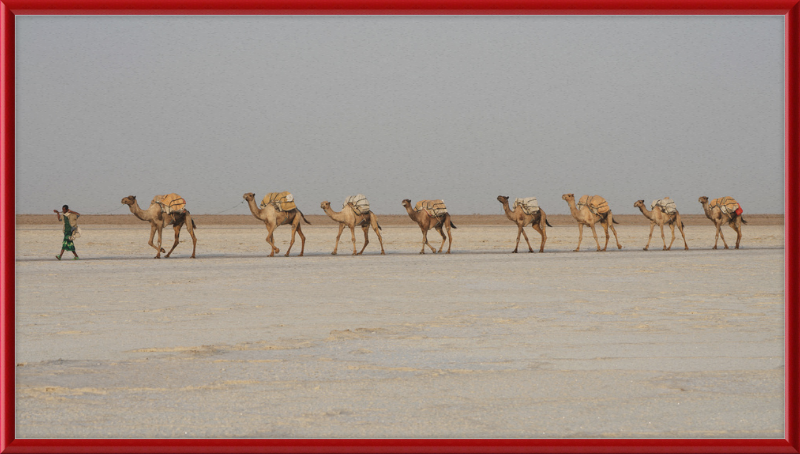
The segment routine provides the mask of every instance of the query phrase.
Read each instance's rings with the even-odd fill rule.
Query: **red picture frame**
[[[789,203],[800,199],[798,122],[800,114],[800,84],[798,56],[800,52],[800,0],[430,0],[423,2],[415,0],[1,0],[0,5],[0,101],[2,112],[0,127],[0,282],[0,418],[0,453],[66,452],[319,452],[648,452],[800,453],[800,439],[798,363],[798,268],[800,236],[798,211],[789,209]],[[32,15],[153,14],[345,14],[349,15],[436,14],[546,14],[731,15],[783,15],[785,19],[785,321],[785,372],[785,439],[529,439],[521,440],[415,439],[345,440],[293,439],[286,440],[220,439],[108,439],[98,440],[76,439],[18,440],[14,438],[15,418],[14,308],[15,300],[15,135],[15,16],[19,14]]]

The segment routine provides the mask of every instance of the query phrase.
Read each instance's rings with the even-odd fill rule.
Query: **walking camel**
[[[725,249],[729,249],[721,230],[722,224],[728,224],[731,228],[737,232],[737,237],[735,249],[739,249],[740,242],[742,237],[742,224],[748,224],[741,215],[729,212],[723,213],[720,207],[716,206],[712,208],[709,207],[708,197],[702,195],[698,200],[701,204],[707,217],[715,224],[716,230],[715,243],[712,249],[717,249],[718,239],[722,238]]]
[[[561,198],[568,203],[571,214],[578,223],[579,229],[579,240],[577,248],[573,251],[579,251],[582,240],[583,232],[583,226],[588,225],[591,229],[597,244],[597,251],[601,251],[594,224],[600,222],[605,232],[606,241],[602,251],[606,251],[609,238],[608,229],[610,227],[615,237],[615,240],[619,249],[623,248],[619,243],[613,223],[617,223],[613,218],[612,212],[610,210],[605,213],[595,214],[590,210],[588,205],[583,205],[579,211],[575,203],[574,194],[564,194]]]
[[[684,225],[681,220],[679,212],[675,211],[673,214],[664,213],[659,205],[654,206],[652,211],[648,211],[642,199],[634,203],[634,207],[638,207],[644,216],[650,220],[650,235],[647,244],[642,250],[648,250],[652,237],[655,225],[660,226],[662,241],[664,243],[663,250],[670,250],[675,238],[675,226],[677,225],[685,244],[685,250],[689,249],[685,238],[684,229]],[[664,224],[668,224],[671,230],[672,238],[669,246],[665,244]]]
[[[254,193],[246,193],[242,196],[247,202],[253,216],[264,222],[268,231],[268,235],[265,240],[271,247],[271,252],[269,257],[273,257],[275,253],[281,252],[274,244],[273,233],[278,226],[290,223],[292,227],[291,240],[285,256],[289,256],[290,251],[295,240],[295,233],[299,233],[301,240],[301,251],[299,256],[303,256],[304,250],[305,237],[302,232],[300,222],[301,218],[305,223],[310,224],[305,218],[301,212],[296,208],[288,211],[280,211],[276,209],[274,205],[268,203],[266,207],[260,209],[256,206]]]
[[[427,236],[428,229],[435,229],[440,233],[443,239],[438,252],[441,253],[444,244],[447,238],[442,229],[443,225],[447,230],[449,241],[447,253],[449,255],[452,242],[451,226],[454,229],[458,228],[451,221],[450,214],[446,213],[439,217],[435,217],[429,214],[427,210],[423,210],[417,211],[412,208],[410,199],[403,199],[402,204],[406,209],[411,219],[417,223],[421,230],[423,235],[423,245],[420,254],[424,254],[426,245],[431,248],[432,252],[437,253],[436,249],[428,243]]]
[[[156,203],[152,203],[147,210],[142,210],[139,206],[135,196],[131,195],[122,199],[120,203],[128,205],[131,211],[137,218],[150,223],[151,231],[148,244],[157,250],[157,255],[153,258],[160,259],[160,254],[165,251],[162,247],[162,231],[165,226],[173,225],[175,236],[174,244],[168,253],[164,257],[168,259],[179,242],[179,238],[181,227],[185,224],[188,231],[192,238],[193,244],[193,249],[191,258],[195,258],[196,242],[196,237],[194,233],[195,224],[188,210],[184,210],[181,212],[163,213],[160,205]],[[156,230],[158,233],[158,245],[156,246],[153,241]]]
[[[350,227],[353,244],[353,255],[361,255],[369,243],[368,234],[369,227],[372,227],[379,239],[381,247],[381,255],[385,255],[380,232],[381,227],[378,223],[376,215],[371,210],[365,214],[357,214],[355,209],[350,202],[340,212],[336,212],[331,209],[329,201],[323,201],[320,206],[330,218],[339,223],[339,231],[337,235],[334,249],[331,255],[337,255],[339,240],[345,226]],[[364,245],[359,253],[356,252],[356,243],[354,231],[355,225],[359,225],[362,229],[364,233]]]
[[[523,235],[529,248],[529,252],[534,252],[531,246],[526,233],[523,228],[531,223],[532,228],[540,233],[541,237],[540,252],[543,252],[547,237],[546,232],[546,226],[552,227],[547,221],[545,212],[541,208],[533,214],[526,214],[521,206],[517,205],[514,211],[509,210],[508,196],[498,196],[497,199],[502,205],[507,218],[513,222],[518,226],[518,232],[515,249],[511,253],[517,253],[520,240],[520,234]]]

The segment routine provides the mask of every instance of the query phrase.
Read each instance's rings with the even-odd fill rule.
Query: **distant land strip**
[[[263,222],[258,220],[252,215],[213,215],[193,214],[192,216],[199,229],[204,225],[263,225]],[[128,213],[115,215],[82,215],[78,224],[85,225],[145,225],[145,222]],[[502,225],[513,226],[512,222],[504,215],[459,215],[451,214],[452,221],[456,226],[467,225],[485,226]],[[43,225],[50,224],[61,225],[54,213],[45,215],[21,214],[16,214],[16,225]],[[784,225],[784,214],[749,214],[745,212],[743,216],[749,225]],[[415,226],[414,222],[406,215],[382,215],[376,212],[380,224],[396,226]],[[620,225],[649,225],[650,221],[642,215],[622,214],[613,216]],[[569,215],[547,215],[548,222],[554,226],[577,226],[575,220]],[[698,214],[680,215],[685,225],[712,225],[711,221],[703,215]],[[338,224],[326,215],[310,215],[304,213],[307,220],[313,225],[335,225]]]

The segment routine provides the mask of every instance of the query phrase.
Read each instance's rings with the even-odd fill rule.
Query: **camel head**
[[[121,203],[124,204],[131,206],[136,202],[136,196],[131,195],[131,196],[126,197],[121,200]]]
[[[243,196],[243,198],[249,202],[250,201],[254,200],[255,196],[255,194],[253,193],[245,193]]]
[[[323,210],[327,210],[330,206],[330,203],[327,201],[323,201],[320,206]]]
[[[704,196],[703,196],[698,199],[698,201],[702,204],[704,204],[708,202],[708,197]]]
[[[502,203],[507,203],[509,198],[508,196],[497,196],[497,200],[501,202]]]
[[[568,201],[573,200],[574,202],[574,194],[570,193],[571,194],[563,194],[562,197],[563,200]]]
[[[639,201],[635,202],[633,206],[636,207],[643,207],[644,205],[644,200],[637,200]]]
[[[410,207],[411,205],[411,200],[409,199],[405,199],[402,201],[402,205],[405,207]]]

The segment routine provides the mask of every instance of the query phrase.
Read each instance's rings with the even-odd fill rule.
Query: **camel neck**
[[[406,208],[408,214],[412,220],[416,221],[417,219],[417,212],[412,209],[410,205],[404,207]]]
[[[248,204],[248,206],[251,212],[256,218],[261,219],[260,212],[257,206],[256,205],[255,198],[247,200]]]
[[[642,212],[644,216],[651,220],[653,219],[653,212],[646,209],[644,205],[640,205],[639,208],[641,212]]]
[[[577,219],[579,216],[579,212],[576,206],[574,199],[570,200],[567,200],[568,205],[572,216]]]
[[[324,208],[325,213],[333,220],[339,222],[340,222],[343,217],[343,213],[344,209],[343,210],[339,212],[335,212],[329,205],[327,208]]]
[[[134,201],[134,203],[130,205],[130,210],[135,216],[141,220],[149,221],[149,219],[145,216],[145,212],[139,207],[138,202]]]
[[[510,207],[508,201],[501,201],[505,214],[509,220],[514,220],[514,215],[513,217],[514,212],[510,210]]]

